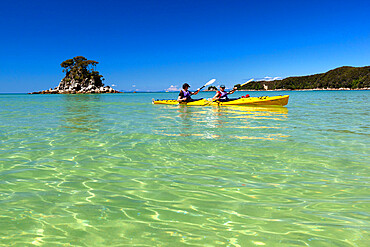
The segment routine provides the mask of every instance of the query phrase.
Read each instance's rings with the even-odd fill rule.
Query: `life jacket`
[[[187,99],[188,100],[192,99],[191,98],[191,94],[190,91],[186,91],[183,89],[182,88],[183,93],[183,97]]]
[[[224,91],[222,92],[223,91],[218,91],[218,93],[220,96],[219,100],[227,100],[228,99],[227,95],[228,93]]]

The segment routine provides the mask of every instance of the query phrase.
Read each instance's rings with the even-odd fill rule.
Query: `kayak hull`
[[[290,95],[285,95],[281,96],[276,96],[268,97],[270,96],[256,97],[241,98],[234,100],[232,100],[224,102],[217,101],[213,101],[205,99],[196,100],[191,102],[182,102],[180,103],[176,100],[153,100],[153,104],[177,105],[202,106],[219,106],[252,105],[267,105],[284,106],[288,104],[289,96]]]

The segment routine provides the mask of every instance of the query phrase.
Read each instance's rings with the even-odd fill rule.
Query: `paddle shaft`
[[[241,87],[253,81],[255,79],[252,79],[240,85],[240,87]]]
[[[199,91],[205,87],[215,82],[216,80],[217,79],[213,79],[211,80],[204,85],[200,88],[199,87]]]

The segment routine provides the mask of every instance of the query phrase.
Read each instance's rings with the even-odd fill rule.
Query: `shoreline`
[[[245,92],[266,92],[293,91],[353,91],[370,90],[370,88],[358,88],[354,89],[346,88],[338,88],[340,89],[334,88],[328,88],[324,89],[318,88],[314,88],[316,89],[286,89],[266,90],[238,90],[236,91]],[[111,93],[39,93],[19,92],[0,92],[0,94],[113,94]],[[175,93],[179,91],[172,91],[168,92],[164,91],[157,91],[137,92],[137,91],[134,93]],[[216,92],[216,90],[204,90],[201,92]],[[123,91],[118,91],[118,93],[133,93],[135,92]]]

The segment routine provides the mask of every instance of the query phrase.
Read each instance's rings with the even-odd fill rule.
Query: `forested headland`
[[[360,67],[356,67],[344,66],[329,71],[325,73],[323,73],[305,76],[297,76],[285,78],[285,79],[269,81],[253,81],[245,85],[241,86],[238,84],[235,85],[241,90],[292,90],[315,89],[370,89],[370,66]]]

